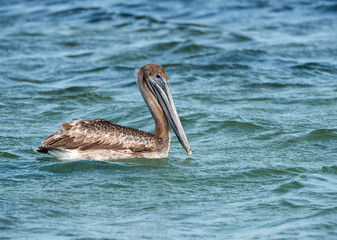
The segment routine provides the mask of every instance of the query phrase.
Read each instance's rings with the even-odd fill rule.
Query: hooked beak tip
[[[192,154],[192,151],[191,150],[187,150],[186,148],[187,154],[188,152],[188,156],[189,158]]]

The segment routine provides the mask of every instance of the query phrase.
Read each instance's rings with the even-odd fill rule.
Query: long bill
[[[162,78],[150,77],[147,83],[148,87],[151,92],[157,99],[164,113],[167,120],[170,124],[178,139],[188,154],[189,157],[192,153],[190,147],[185,134],[179,117],[172,98],[168,85]]]

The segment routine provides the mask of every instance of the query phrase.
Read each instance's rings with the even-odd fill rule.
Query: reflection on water
[[[168,158],[158,159],[120,159],[105,161],[76,161],[47,156],[48,157],[41,157],[37,158],[38,161],[51,162],[51,163],[55,162],[57,164],[52,164],[47,167],[42,169],[47,171],[49,166],[60,166],[61,169],[64,166],[72,168],[72,167],[76,168],[79,166],[84,169],[89,168],[96,168],[94,167],[100,168],[100,167],[104,168],[107,166],[133,166],[137,165],[150,166],[164,166],[169,164],[169,160]]]

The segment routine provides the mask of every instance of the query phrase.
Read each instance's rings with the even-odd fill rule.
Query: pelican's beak
[[[178,139],[188,154],[189,157],[192,153],[181,123],[173,101],[168,85],[162,78],[150,77],[147,83],[148,88],[158,101],[164,113],[167,120],[170,124]]]

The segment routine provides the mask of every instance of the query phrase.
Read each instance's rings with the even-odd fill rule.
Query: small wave
[[[3,214],[0,218],[0,231],[5,231],[11,229],[15,229],[18,222],[20,222],[20,219],[18,217],[10,216]]]
[[[282,5],[282,6],[274,8],[270,11],[275,12],[279,13],[280,12],[284,12],[293,10],[293,7],[289,5]]]
[[[151,23],[164,24],[167,22],[165,21],[159,20],[153,17],[147,16],[149,15],[139,15],[127,12],[123,12],[119,14],[120,17],[125,18],[132,18],[136,20],[146,20]]]
[[[265,128],[261,126],[253,123],[248,122],[232,121],[224,121],[222,124],[222,126],[231,127],[237,127],[247,129],[263,129]]]
[[[98,23],[104,21],[111,21],[113,19],[114,13],[108,12],[100,9],[100,10],[95,11],[90,15],[88,20],[86,21],[89,23]]]
[[[148,47],[150,49],[154,51],[166,51],[171,50],[171,49],[176,47],[180,44],[182,43],[178,41],[171,41],[169,42],[165,42],[153,44]]]
[[[77,58],[90,56],[94,53],[92,52],[80,52],[82,53],[72,54],[66,55],[66,57],[71,58]]]
[[[337,69],[333,66],[327,63],[319,63],[313,62],[310,62],[306,63],[293,66],[290,68],[302,70],[306,70],[311,72],[318,71],[320,72],[335,73],[337,72]]]
[[[203,70],[206,72],[210,72],[215,71],[227,69],[241,69],[245,70],[246,69],[250,69],[250,66],[244,64],[232,63],[234,64],[228,63],[219,64],[221,63],[214,64],[216,63],[211,63],[209,64],[166,64],[165,67],[168,68],[173,68],[177,71],[185,71],[198,69],[199,70]],[[204,55],[207,56],[207,55],[208,54]]]
[[[301,173],[302,173],[306,170],[302,168],[288,168],[284,169],[276,168],[260,168],[258,169],[253,169],[246,171],[240,173],[230,177],[233,178],[239,178],[237,179],[247,178],[251,179],[252,178],[259,178],[263,179],[267,177],[271,177],[276,178],[274,177],[292,176],[296,176]]]
[[[62,97],[59,98],[59,100],[66,99],[64,100],[69,100],[78,99],[84,102],[88,102],[86,101],[93,102],[99,102],[99,100],[110,100],[111,98],[107,96],[105,96],[99,93],[95,92],[87,92],[89,93],[85,93],[73,95],[66,95]]]
[[[175,28],[171,30],[172,32],[177,34],[179,35],[183,34],[188,36],[191,37],[202,37],[211,34],[219,34],[219,33],[216,29],[203,26],[199,26],[183,24],[177,24]]]
[[[44,81],[41,80],[30,78],[27,76],[23,77],[19,76],[10,76],[9,79],[14,80],[12,81],[23,83],[23,82],[26,83],[33,85],[34,84],[39,84]]]
[[[335,206],[330,206],[332,207],[327,207],[322,209],[313,215],[314,216],[323,216],[330,215],[332,213],[336,213],[337,209],[337,207]]]
[[[21,157],[18,155],[6,152],[0,152],[0,158],[4,158],[15,159],[17,159]]]
[[[12,36],[31,37],[41,37],[45,36],[45,34],[40,32],[32,31],[19,31],[14,33],[13,32]]]
[[[329,144],[331,140],[337,140],[337,130],[335,129],[317,129],[319,130],[315,130],[308,132],[310,133],[292,132],[294,133],[284,135],[284,133],[282,133],[284,136],[282,141],[284,141],[284,144],[289,145],[293,145],[297,143],[302,144],[307,144],[311,143],[312,144],[316,147],[321,147],[325,149],[328,148],[333,148],[334,146],[333,144]]]
[[[165,42],[152,44],[148,46],[144,49],[144,51],[152,53],[152,52],[158,54],[158,52],[165,52],[166,55],[168,52],[172,52],[173,54],[177,54],[196,53],[200,54],[204,52],[208,54],[211,52],[217,52],[219,49],[215,47],[202,45],[203,44],[198,44],[192,41],[186,41],[182,42],[178,41],[168,41],[170,42]]]
[[[292,181],[281,185],[277,188],[273,190],[276,193],[286,193],[293,190],[297,190],[303,188],[304,186],[303,184],[297,181]]]
[[[322,172],[327,173],[333,174],[337,175],[337,166],[323,166],[322,168]]]
[[[290,208],[298,209],[299,208],[303,208],[307,206],[308,204],[308,202],[301,200],[303,199],[299,200],[294,200],[289,199],[287,200],[281,200],[280,203],[283,207],[284,206]]]
[[[39,94],[48,96],[55,95],[61,95],[65,93],[79,93],[83,92],[92,91],[96,89],[95,87],[85,86],[70,86],[72,87],[68,87],[60,89],[54,89],[46,91],[40,91],[38,92]]]
[[[253,38],[248,36],[241,33],[232,32],[228,34],[228,37],[227,41],[236,42],[246,42],[255,40]]]
[[[84,92],[80,93],[69,93],[53,94],[49,96],[38,97],[34,98],[34,99],[47,104],[49,106],[45,108],[40,108],[40,112],[43,109],[46,113],[47,115],[50,110],[52,112],[49,114],[54,114],[56,113],[54,111],[58,112],[64,110],[64,105],[69,110],[71,109],[75,110],[79,110],[83,108],[83,103],[84,104],[92,105],[96,102],[99,103],[100,107],[106,106],[103,104],[111,100],[111,96],[106,96],[98,92]],[[50,105],[48,104],[53,104],[55,105]],[[76,107],[78,106],[82,106],[82,107]],[[82,112],[84,111],[80,111],[78,112]]]
[[[238,49],[234,50],[226,51],[221,51],[215,60],[218,62],[250,62],[248,63],[259,61],[263,61],[267,58],[268,54],[268,52],[264,50],[258,49]]]
[[[83,70],[68,71],[70,72],[68,73],[84,73],[97,72],[102,71],[109,68],[109,66],[104,66],[100,67],[97,67],[89,69]]]
[[[110,63],[112,62],[116,65],[121,65],[126,63],[127,62],[136,62],[136,64],[139,64],[139,62],[147,60],[147,62],[149,58],[147,53],[143,51],[127,51],[125,52],[119,53],[104,57],[100,60],[105,61],[106,61]]]
[[[310,87],[314,86],[310,84],[298,83],[289,83],[265,82],[261,82],[257,83],[252,83],[244,85],[244,86],[248,87],[265,88],[285,88],[289,87],[293,88],[296,87],[301,88],[306,87]]]
[[[191,23],[185,22],[187,23],[176,23],[176,25],[181,26],[188,27],[186,28],[191,27],[198,27],[206,29],[209,29],[210,27],[210,26],[202,24],[195,23]]]
[[[68,47],[75,47],[80,45],[80,43],[79,42],[71,41],[63,41],[65,42],[61,42],[58,44]]]
[[[81,7],[76,7],[74,8],[69,8],[53,12],[49,14],[50,16],[55,17],[64,17],[77,15],[89,12],[100,10],[100,8],[96,7],[87,7],[89,8]]]
[[[319,130],[314,130],[304,136],[303,135],[303,139],[311,141],[323,140],[330,139],[336,139],[337,141],[337,129],[317,129]]]
[[[213,52],[209,53],[197,54],[185,57],[185,59],[190,59],[199,58],[208,57],[214,55],[218,54],[216,53],[218,52]]]
[[[215,133],[221,131],[222,131],[225,129],[230,130],[249,131],[260,130],[265,128],[261,126],[253,123],[248,122],[244,122],[232,120],[230,121],[209,121],[208,124],[209,128],[207,128],[206,132],[211,133]]]
[[[194,53],[199,52],[197,53],[203,52],[216,51],[220,50],[218,48],[210,46],[206,46],[204,45],[198,44],[191,42],[187,43],[185,43],[181,45],[176,49],[172,52],[175,53]]]
[[[72,86],[74,87],[70,87],[62,89],[54,89],[46,91],[40,91],[38,92],[39,96],[34,99],[36,99],[40,101],[55,102],[54,101],[60,102],[59,101],[79,99],[91,97],[92,98],[105,99],[105,97],[95,92],[92,88],[88,87]]]
[[[323,5],[316,6],[316,9],[323,12],[333,12],[333,13],[337,12],[337,4],[321,4]]]
[[[278,169],[266,168],[263,168],[259,169],[254,169],[247,171],[249,172],[245,172],[242,174],[251,178],[252,177],[256,177],[261,178],[273,176],[278,175],[287,175],[288,172],[286,170]]]
[[[105,188],[107,189],[114,188],[112,189],[119,188],[126,188],[130,187],[127,185],[112,183],[107,183],[105,184],[98,184],[97,186],[101,188]]]

